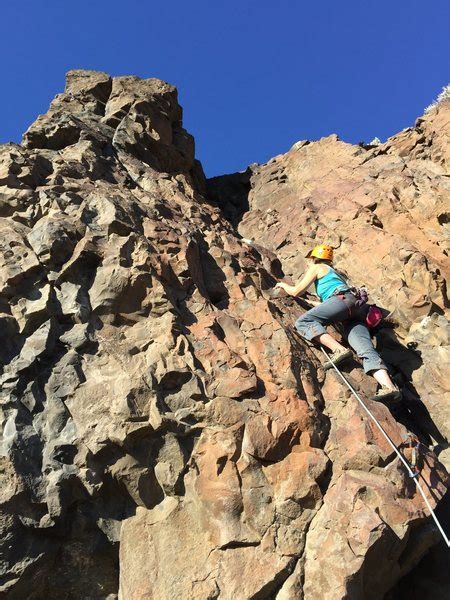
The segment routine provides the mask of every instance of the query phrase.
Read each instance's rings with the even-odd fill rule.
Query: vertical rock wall
[[[101,72],[75,71],[68,73],[66,89],[25,133],[23,144],[0,146],[0,254],[1,401],[0,506],[0,592],[7,598],[171,599],[176,598],[380,598],[440,540],[412,483],[385,442],[334,377],[323,372],[319,355],[296,336],[291,324],[302,308],[294,301],[272,298],[269,290],[282,273],[275,253],[245,244],[219,208],[206,199],[204,174],[194,155],[194,139],[184,130],[175,88],[159,80],[109,76]],[[434,506],[444,494],[449,477],[435,455],[423,447],[420,451],[423,479]],[[406,440],[407,428],[382,405],[370,406],[399,446]],[[440,273],[428,278],[429,306],[443,306]],[[365,393],[373,387],[355,363],[349,377]]]

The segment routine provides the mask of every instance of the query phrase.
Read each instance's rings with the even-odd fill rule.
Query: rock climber
[[[332,352],[330,359],[337,365],[352,356],[352,351],[346,348],[324,329],[329,324],[341,322],[344,328],[344,335],[349,344],[362,360],[365,372],[374,376],[380,387],[372,399],[382,401],[388,400],[391,402],[400,400],[401,393],[392,380],[385,365],[373,345],[369,330],[366,324],[367,308],[358,306],[357,295],[342,275],[332,267],[333,249],[329,245],[322,244],[315,247],[306,255],[312,262],[301,280],[293,286],[280,282],[275,285],[294,297],[301,294],[314,282],[316,293],[322,302],[312,302],[315,306],[304,314],[296,321],[295,326],[300,335],[310,341],[317,341]],[[331,368],[331,362],[327,362],[324,368]]]

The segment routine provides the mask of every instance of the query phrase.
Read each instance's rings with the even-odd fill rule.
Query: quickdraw
[[[418,477],[420,474],[420,469],[417,464],[418,460],[418,451],[421,444],[417,437],[413,434],[411,432],[407,432],[406,439],[402,445],[405,451],[408,451],[409,457],[409,464],[412,474],[408,474],[412,478]]]

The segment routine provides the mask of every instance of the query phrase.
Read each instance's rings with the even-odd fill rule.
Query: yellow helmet
[[[306,256],[307,258],[314,257],[319,258],[325,260],[333,260],[333,248],[328,245],[322,244],[314,247]]]

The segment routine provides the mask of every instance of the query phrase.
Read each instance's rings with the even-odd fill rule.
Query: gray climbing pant
[[[333,296],[305,313],[295,323],[295,327],[301,336],[309,341],[327,332],[325,327],[331,324],[341,322],[344,329],[343,333],[349,344],[363,362],[363,368],[366,373],[380,369],[387,369],[373,345],[369,331],[365,323],[365,317],[364,310],[352,307],[354,300],[353,294],[347,293],[344,300],[337,296]]]

